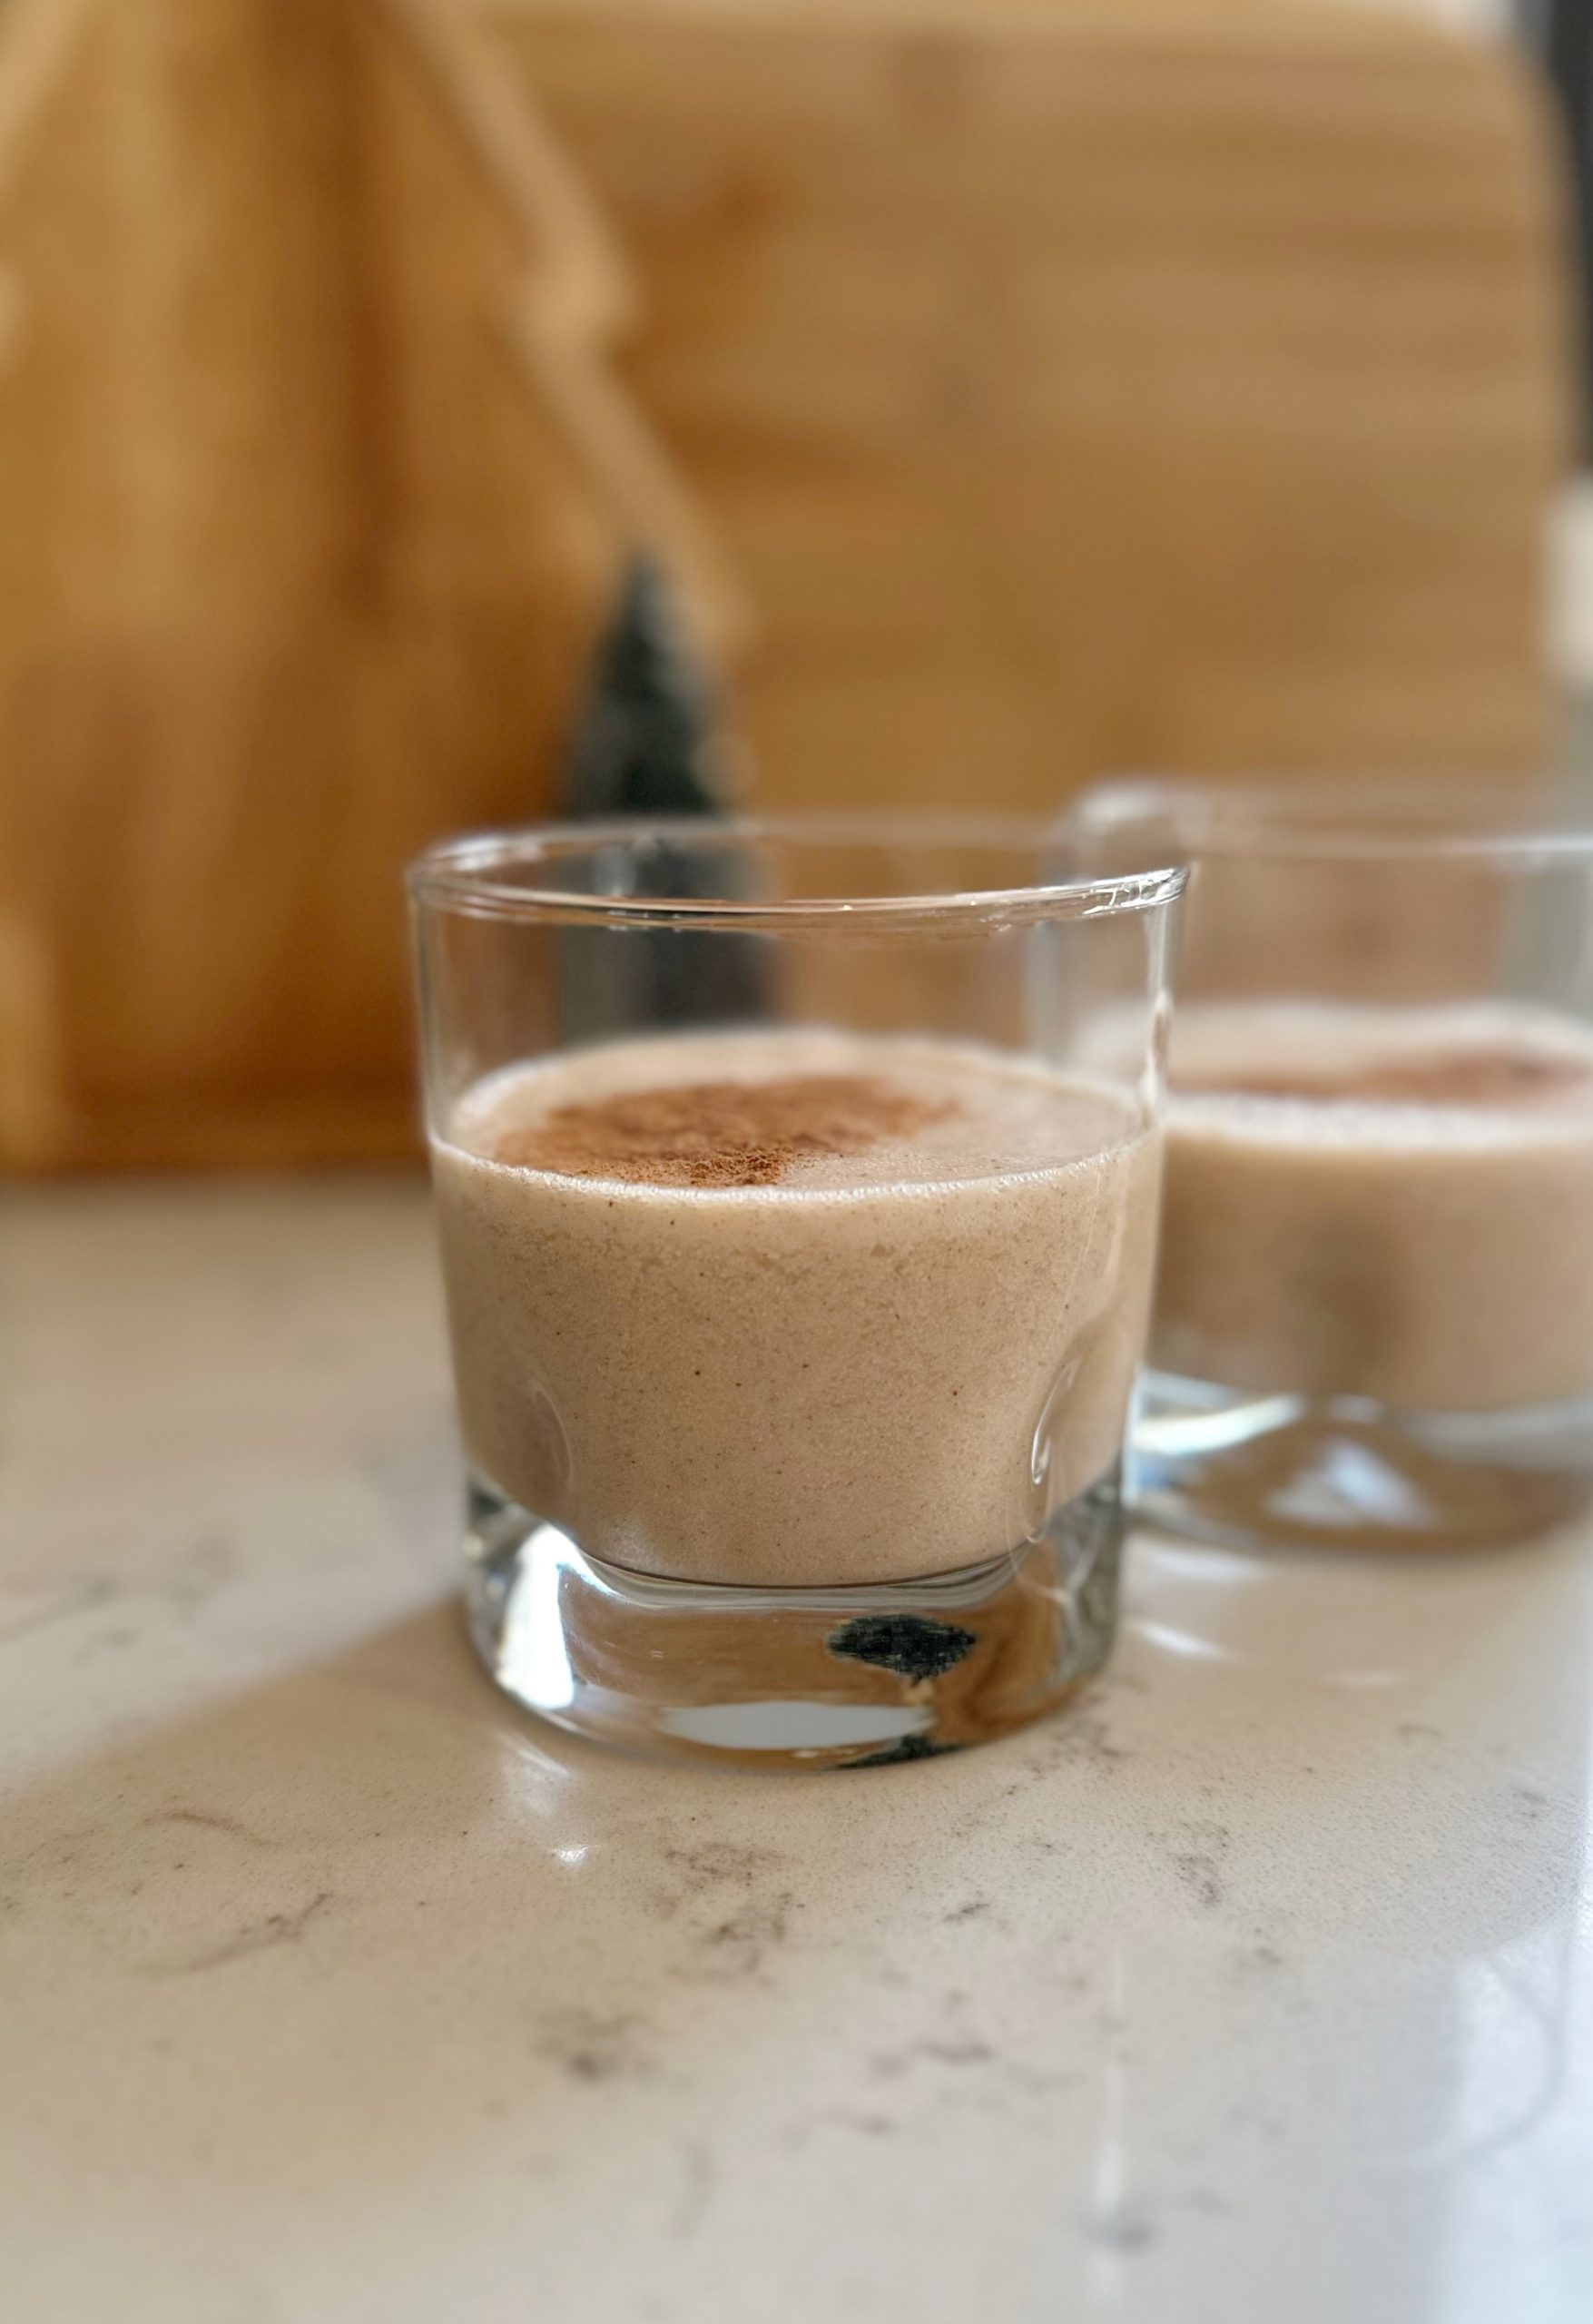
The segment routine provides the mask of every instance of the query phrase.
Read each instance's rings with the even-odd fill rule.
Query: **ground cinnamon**
[[[774,1185],[801,1159],[857,1153],[885,1139],[906,1137],[959,1110],[949,1102],[929,1102],[869,1076],[810,1075],[759,1082],[717,1081],[622,1092],[596,1101],[555,1108],[541,1121],[506,1131],[494,1144],[492,1158],[501,1163],[581,1177],[602,1177],[643,1184],[723,1188]]]
[[[1259,1069],[1233,1074],[1173,1075],[1175,1088],[1180,1090],[1269,1098],[1326,1100],[1377,1099],[1440,1105],[1480,1106],[1504,1105],[1549,1096],[1588,1078],[1583,1060],[1501,1046],[1357,1066],[1339,1073]]]

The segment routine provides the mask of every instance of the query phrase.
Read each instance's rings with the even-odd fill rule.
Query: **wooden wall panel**
[[[412,1103],[399,867],[436,830],[543,811],[596,629],[627,548],[645,541],[672,568],[703,647],[722,661],[761,799],[1050,806],[1081,778],[1118,768],[1526,764],[1539,740],[1539,530],[1566,438],[1557,198],[1539,108],[1503,59],[1359,15],[1258,0],[6,0],[0,48],[0,1159],[16,1167],[317,1159],[407,1151]]]
[[[347,0],[123,0],[86,6],[0,198],[0,248],[15,287],[15,325],[0,376],[0,961],[8,959],[0,1133],[14,1165],[306,1160],[412,1150],[411,1025],[399,873],[438,828],[546,811],[572,688],[613,585],[621,540],[506,357],[495,311],[526,263],[519,229],[482,178],[416,58],[383,13]]]
[[[753,628],[738,694],[764,796],[1050,803],[1084,775],[1125,768],[1504,767],[1530,762],[1543,741],[1539,579],[1543,507],[1566,456],[1568,419],[1559,186],[1539,96],[1501,54],[1354,11],[1248,5],[862,5],[841,12],[758,0],[674,6],[498,0],[490,19],[633,253],[644,298],[626,373],[692,478],[745,583]]]

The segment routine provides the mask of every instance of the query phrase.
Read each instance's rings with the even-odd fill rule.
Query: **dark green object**
[[[723,755],[715,692],[687,650],[666,576],[651,557],[638,554],[627,569],[615,615],[599,651],[565,768],[562,803],[570,821],[660,820],[664,826],[644,850],[594,851],[588,876],[592,892],[644,893],[663,899],[738,895],[745,878],[746,858],[697,840],[686,844],[668,828],[677,818],[709,821],[721,811]],[[766,1016],[766,963],[758,939],[690,930],[568,930],[559,940],[560,1036],[567,1042],[582,1042],[656,1028],[752,1023]]]
[[[616,611],[598,651],[587,699],[582,710],[566,763],[562,788],[564,811],[571,818],[657,817],[715,813],[723,784],[713,692],[687,653],[677,624],[667,578],[650,556],[637,555],[627,569]]]
[[[964,1747],[958,1744],[938,1742],[931,1738],[910,1733],[885,1748],[851,1760],[837,1763],[838,1771],[877,1768],[920,1760],[949,1754]]]
[[[913,1615],[872,1615],[857,1617],[841,1625],[825,1642],[832,1654],[880,1667],[913,1682],[939,1678],[958,1664],[978,1643],[975,1634],[958,1625]]]

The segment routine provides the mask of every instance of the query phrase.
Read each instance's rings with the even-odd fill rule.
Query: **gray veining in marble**
[[[424,1198],[401,1182],[69,1190],[10,1198],[0,1246],[0,2235],[7,2311],[34,2324],[908,2324],[1092,2316],[1166,2324],[1583,2324],[1593,2305],[1593,1912],[1587,1871],[1593,1574],[1584,1541],[1460,1564],[1253,1563],[1143,1541],[1135,1548],[1126,1630],[1110,1676],[1068,1717],[994,1750],[844,1778],[690,1775],[611,1759],[540,1729],[499,1701],[469,1660],[450,1597],[453,1448]]]

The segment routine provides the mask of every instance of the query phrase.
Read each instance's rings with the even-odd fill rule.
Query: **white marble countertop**
[[[59,1190],[9,1200],[0,1265],[0,2305],[21,2324],[716,2324],[1106,2318],[1173,2324],[1584,2324],[1593,2300],[1593,1916],[1587,1881],[1593,1564],[1574,1541],[1461,1565],[1243,1564],[1142,1541],[1114,1669],[1070,1718],[968,1757],[841,1777],[698,1776],[600,1757],[516,1716],[467,1659],[450,1596],[453,1453],[424,1196],[389,1184]]]

